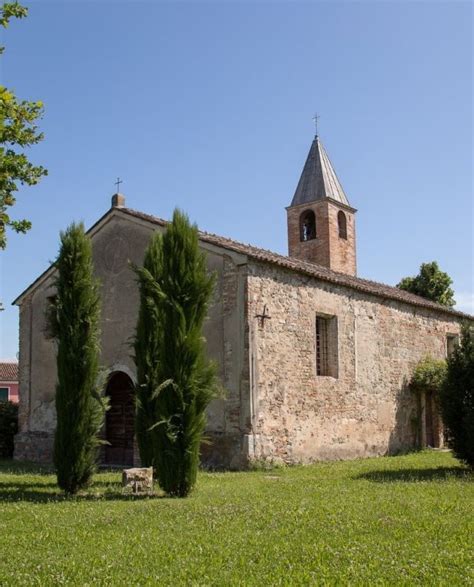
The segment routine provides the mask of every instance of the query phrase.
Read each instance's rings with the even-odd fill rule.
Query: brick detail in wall
[[[289,256],[309,262],[318,264],[338,272],[356,276],[356,252],[355,219],[354,212],[347,208],[338,205],[326,199],[313,202],[309,204],[287,208],[288,242]],[[315,214],[316,220],[316,238],[308,241],[300,241],[300,219],[302,214],[308,210],[312,210]],[[347,221],[347,239],[339,238],[338,214],[342,209]]]

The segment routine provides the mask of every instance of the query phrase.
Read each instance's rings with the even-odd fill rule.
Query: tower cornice
[[[332,203],[340,208],[352,213],[356,213],[358,210],[350,206],[332,198],[326,197],[311,202],[294,205],[292,205],[285,207],[286,210],[295,209],[305,209],[312,205],[316,204],[320,202],[327,202]]]

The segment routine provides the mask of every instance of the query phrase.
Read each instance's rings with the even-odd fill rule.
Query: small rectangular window
[[[448,334],[446,340],[446,353],[448,358],[453,354],[456,347],[459,343],[459,337],[458,335]]]
[[[0,390],[0,401],[8,401],[9,399],[9,388],[7,387],[1,387]]]
[[[316,317],[316,376],[327,376],[338,377],[338,358],[337,325],[337,318],[334,316],[321,315],[319,313]]]

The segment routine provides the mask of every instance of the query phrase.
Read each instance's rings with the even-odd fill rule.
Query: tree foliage
[[[413,277],[404,277],[396,286],[401,289],[439,303],[450,308],[455,305],[454,292],[451,288],[452,280],[447,273],[441,271],[437,263],[434,261],[430,263],[423,263],[420,267],[419,274]]]
[[[18,431],[18,405],[10,401],[0,401],[0,459],[4,458],[9,459],[13,457],[14,447],[14,437]]]
[[[207,273],[205,254],[199,250],[197,226],[190,224],[186,215],[176,210],[164,234],[155,233],[146,252],[143,268],[135,268],[139,280],[141,302],[134,347],[137,370],[137,398],[136,429],[141,458],[144,464],[153,467],[160,486],[167,494],[182,497],[187,496],[195,484],[199,460],[199,450],[205,426],[205,409],[217,392],[216,367],[207,358],[202,329],[214,285],[214,276]]]
[[[57,376],[56,399],[57,426],[55,435],[54,460],[57,472],[58,485],[68,494],[73,494],[88,484],[95,470],[99,440],[99,432],[103,425],[107,405],[98,388],[99,364],[99,331],[100,309],[99,284],[93,275],[92,246],[82,224],[72,224],[60,237],[61,245],[56,264],[57,275],[55,281],[56,295],[51,298],[48,314],[49,331],[57,343]]]
[[[461,342],[455,349],[452,355],[448,358],[446,378],[440,394],[440,403],[443,421],[447,430],[449,444],[457,458],[474,468],[474,327],[465,324],[462,331]]]
[[[417,364],[410,382],[410,388],[417,394],[434,392],[437,396],[438,395],[444,383],[447,368],[445,360],[437,360],[427,356]]]
[[[19,233],[25,233],[31,226],[31,222],[25,219],[15,220],[10,217],[9,210],[16,202],[15,194],[18,190],[18,185],[36,185],[48,171],[41,166],[36,166],[31,163],[25,153],[25,149],[43,140],[43,134],[38,129],[36,122],[43,114],[43,103],[39,101],[33,101],[19,100],[12,91],[0,84],[0,249],[5,249],[7,242],[6,231],[8,227]],[[3,28],[7,28],[12,18],[25,18],[28,10],[17,2],[12,3],[4,3],[0,9],[0,24]],[[5,48],[0,47],[0,55]]]

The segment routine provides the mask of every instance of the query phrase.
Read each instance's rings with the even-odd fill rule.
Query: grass
[[[307,585],[311,584],[396,585],[472,585],[474,581],[473,475],[460,466],[449,453],[430,451],[411,455],[239,473],[201,473],[194,493],[187,500],[169,499],[161,496],[136,498],[121,493],[119,472],[99,473],[89,491],[73,499],[64,499],[55,483],[55,477],[43,469],[5,461],[0,464],[0,585],[9,585],[245,585]]]

